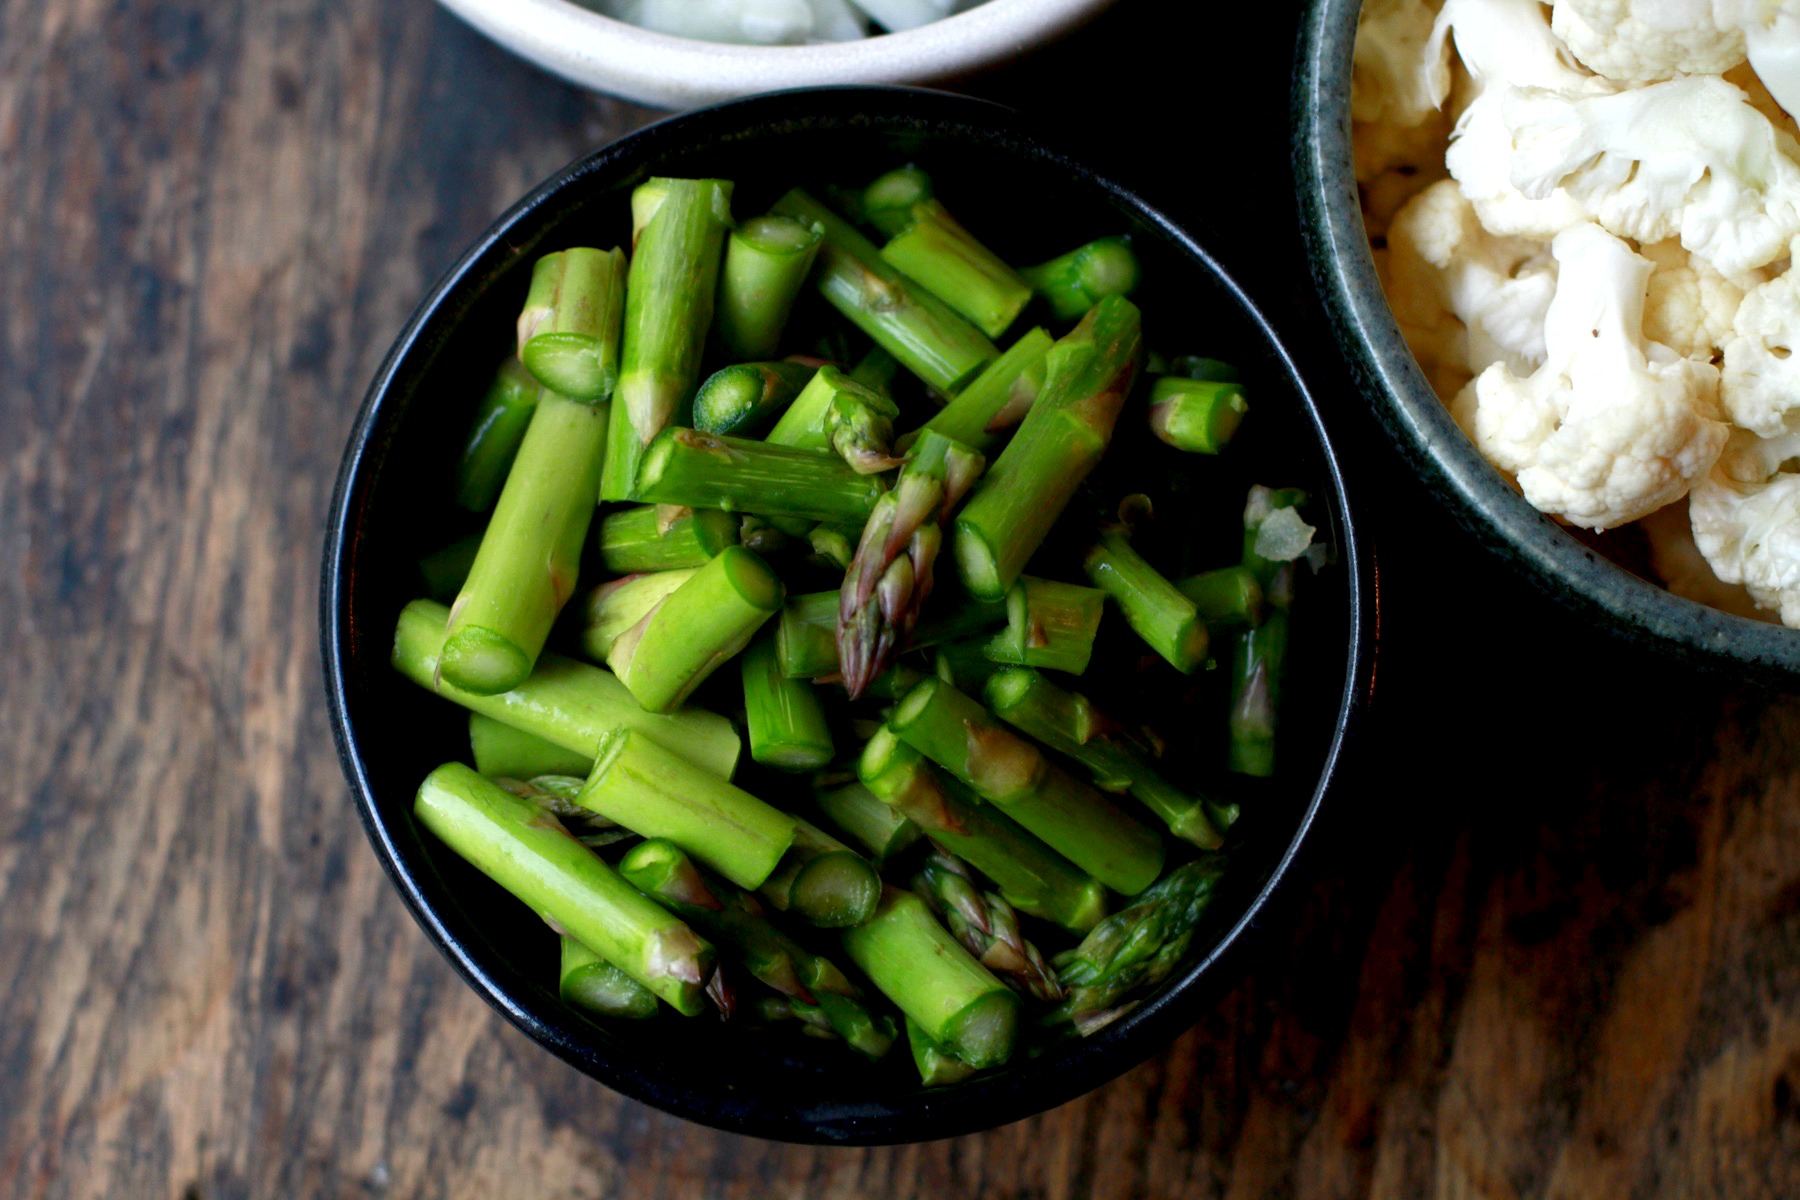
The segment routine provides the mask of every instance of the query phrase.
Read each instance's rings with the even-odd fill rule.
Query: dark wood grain
[[[1098,141],[1201,226],[1230,233],[1226,259],[1292,320],[1383,530],[1386,651],[1377,726],[1337,815],[1315,889],[1283,917],[1265,960],[1170,1051],[1085,1098],[1035,1120],[961,1140],[868,1152],[787,1147],[716,1134],[618,1099],[515,1034],[463,986],[409,920],[363,841],[330,745],[317,663],[315,597],[324,508],[356,400],[411,306],[471,236],[540,176],[653,114],[569,89],[512,61],[424,1],[363,5],[0,1],[0,664],[0,1195],[21,1197],[608,1196],[1044,1197],[1781,1196],[1800,1194],[1800,700],[1682,674],[1567,623],[1435,517],[1370,435],[1311,318],[1285,198],[1282,130],[1292,17],[1187,18],[1174,37],[1131,4],[1079,42],[978,83]],[[1229,114],[1179,64],[1186,47],[1234,46],[1263,70]],[[1225,188],[1190,186],[1193,170],[1237,173]]]

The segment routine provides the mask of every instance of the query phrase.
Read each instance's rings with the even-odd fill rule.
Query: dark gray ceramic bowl
[[[1011,111],[955,96],[903,89],[830,89],[773,94],[679,116],[633,134],[562,170],[499,219],[435,287],[401,333],[367,395],[344,458],[329,520],[322,593],[322,633],[329,702],[342,762],[373,846],[417,920],[465,979],[516,1026],[557,1055],[622,1093],[694,1120],[749,1134],[799,1141],[896,1142],[965,1133],[1013,1120],[1061,1103],[1136,1064],[1189,1026],[1240,968],[1279,893],[1303,885],[1302,851],[1317,844],[1321,813],[1368,703],[1374,664],[1373,571],[1346,509],[1339,472],[1310,399],[1289,358],[1252,304],[1197,245],[1134,194],[1036,139]],[[1257,393],[1239,444],[1207,476],[1230,513],[1257,472],[1313,490],[1313,516],[1338,558],[1304,593],[1283,712],[1282,765],[1240,822],[1245,844],[1188,962],[1141,1006],[1093,1037],[1061,1043],[955,1087],[923,1091],[903,1049],[872,1068],[836,1047],[801,1038],[750,1036],[712,1020],[664,1016],[651,1023],[594,1024],[556,999],[556,941],[542,925],[414,825],[410,807],[417,784],[438,763],[467,755],[463,715],[398,677],[386,664],[396,615],[418,587],[413,564],[421,550],[448,540],[447,468],[488,371],[503,354],[537,253],[569,244],[611,245],[628,237],[628,191],[651,173],[719,175],[737,180],[736,210],[757,213],[788,184],[862,179],[909,158],[930,168],[961,217],[1002,250],[1070,239],[1074,231],[1131,231],[1145,263],[1146,332],[1237,359]],[[1235,554],[1241,533],[1231,521],[1212,523],[1217,552]],[[1217,726],[1196,727],[1173,735],[1218,738]]]
[[[1481,456],[1428,384],[1397,327],[1376,274],[1363,222],[1352,164],[1350,97],[1352,53],[1362,0],[1310,0],[1303,23],[1293,107],[1296,121],[1294,150],[1308,250],[1318,289],[1351,370],[1399,448],[1428,485],[1469,531],[1509,566],[1535,576],[1560,602],[1632,640],[1689,662],[1790,686],[1800,672],[1800,631],[1723,612],[1680,597],[1612,562],[1534,508]]]

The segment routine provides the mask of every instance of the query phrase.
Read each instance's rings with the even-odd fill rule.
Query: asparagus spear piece
[[[698,379],[702,352],[711,322],[723,240],[730,221],[731,183],[722,180],[656,178],[640,186],[633,199],[634,224],[638,224],[627,289],[620,370],[600,495],[603,500],[634,499],[640,461],[656,435],[669,425],[680,405],[690,398]]]
[[[1185,955],[1223,873],[1223,860],[1214,855],[1177,867],[1130,906],[1099,924],[1077,947],[1056,956],[1055,964],[1068,997],[1048,1018],[1053,1022],[1069,1021],[1084,1036],[1097,1031],[1128,1010],[1142,995],[1173,973]]]
[[[1106,296],[1126,296],[1136,287],[1139,277],[1139,263],[1127,237],[1109,237],[1093,241],[1039,265],[1021,270],[1020,274],[1036,291],[1047,299],[1054,314],[1060,321],[1081,317]]]
[[[872,794],[916,823],[932,841],[968,862],[996,883],[1002,894],[1015,908],[1078,933],[1091,929],[1106,912],[1106,896],[1103,886],[992,806],[972,802],[957,793],[957,785],[937,774],[918,752],[900,740],[891,730],[882,728],[869,740],[859,761],[859,775]]]
[[[490,779],[511,794],[535,803],[556,818],[576,838],[591,849],[614,844],[634,836],[615,822],[581,807],[576,801],[585,782],[585,776],[543,774],[527,779],[496,777]]]
[[[743,649],[759,627],[782,606],[784,587],[772,570],[752,552],[735,546],[728,547],[654,605],[637,623],[613,640],[605,660],[646,711],[663,714],[677,708],[712,671]]]
[[[1262,621],[1264,612],[1263,591],[1254,571],[1245,566],[1239,565],[1204,572],[1175,581],[1176,588],[1195,604],[1197,612],[1210,630],[1236,630],[1255,626]]]
[[[720,280],[717,317],[721,344],[729,355],[741,359],[763,358],[775,352],[795,301],[813,264],[823,233],[822,228],[787,216],[769,215],[748,219],[729,235]]]
[[[845,931],[842,938],[847,953],[871,982],[934,1040],[977,1069],[1001,1064],[1010,1056],[1018,1019],[1018,998],[965,951],[932,916],[922,900],[911,892],[887,887],[875,916],[868,923]]]
[[[1050,763],[1036,747],[1006,729],[976,702],[939,680],[925,679],[903,698],[889,716],[888,725],[903,740],[1080,867],[1124,895],[1135,895],[1156,879],[1163,866],[1163,843],[1154,832],[1124,813],[1096,791]]]
[[[990,709],[1008,723],[1052,749],[1081,763],[1091,774],[1096,785],[1109,791],[1129,791],[1167,825],[1174,835],[1204,849],[1218,848],[1223,837],[1210,818],[1205,798],[1190,797],[1171,785],[1119,734],[1118,727],[1098,712],[1086,697],[1060,689],[1037,672],[1021,667],[1000,672],[988,680],[984,695]]]
[[[977,694],[985,683],[1001,667],[986,654],[986,642],[981,639],[968,639],[938,646],[933,657],[933,674],[947,685]]]
[[[715,510],[697,510],[678,506],[642,505],[615,512],[602,519],[597,540],[601,561],[610,572],[625,574],[701,566],[739,540],[739,519]]]
[[[956,521],[953,549],[965,587],[978,598],[996,600],[1004,597],[1080,485],[1105,452],[1117,415],[1134,379],[1142,352],[1138,309],[1121,297],[1107,297],[1094,307],[1074,330],[1054,345],[1047,358],[1045,384],[1017,434],[978,485]]]
[[[483,533],[477,532],[460,538],[419,560],[419,571],[426,595],[431,599],[443,604],[452,602],[463,586],[480,546]]]
[[[581,546],[594,511],[593,496],[606,439],[606,410],[546,392],[540,399],[467,578],[452,607],[438,669],[446,681],[459,688],[479,694],[499,694],[519,685],[529,676],[554,621],[575,587]]]
[[[1033,287],[1005,262],[974,237],[935,199],[924,199],[911,206],[904,228],[893,234],[880,251],[882,258],[946,303],[992,339],[1001,336],[1032,298]]]
[[[597,748],[595,765],[576,802],[645,837],[670,839],[741,887],[758,887],[773,873],[796,837],[796,820],[668,750],[633,729],[621,729],[603,736]]]
[[[1158,379],[1152,387],[1149,421],[1153,433],[1166,444],[1185,451],[1208,454],[1219,454],[1235,434],[1248,409],[1242,385],[1234,382],[1200,381],[1170,375]]]
[[[791,404],[815,373],[816,367],[805,363],[782,361],[778,362],[744,362],[722,368],[711,375],[700,386],[694,398],[693,428],[705,433],[749,436],[774,419]]]
[[[894,237],[912,223],[914,205],[934,197],[932,180],[925,171],[915,165],[907,164],[884,173],[869,184],[863,191],[859,206],[863,220],[886,237]]]
[[[808,537],[814,558],[839,570],[848,569],[854,557],[855,547],[853,540],[854,531],[848,535],[843,528],[822,523],[809,530]]]
[[[833,824],[866,850],[878,865],[910,848],[922,835],[920,827],[895,808],[880,800],[862,783],[851,783],[845,786],[817,794],[814,801]]]
[[[534,266],[529,294],[517,324],[517,351],[519,359],[541,385],[561,395],[593,403],[610,398],[618,378],[621,329],[625,303],[626,255],[618,247],[605,252],[590,248],[573,248],[541,257]]]
[[[910,437],[915,438],[928,429],[984,452],[999,440],[999,435],[1019,422],[1035,401],[1044,382],[1046,357],[1055,340],[1041,326],[1025,333]],[[911,445],[909,439],[902,439],[903,448]]]
[[[622,727],[636,730],[722,779],[731,777],[740,751],[739,737],[723,717],[696,709],[665,716],[644,712],[621,682],[604,669],[554,654],[542,655],[531,677],[510,692],[487,696],[464,691],[440,678],[437,669],[448,612],[442,604],[416,599],[404,608],[397,622],[391,661],[396,670],[419,685],[466,708],[498,720],[576,753],[592,755],[602,736]]]
[[[930,387],[951,396],[999,353],[988,338],[952,309],[884,261],[873,243],[799,188],[778,200],[775,211],[820,225],[825,232],[815,275],[820,292],[835,308]]]
[[[484,512],[492,507],[501,490],[537,406],[541,386],[518,359],[510,357],[503,362],[478,407],[458,461],[455,485],[455,503],[471,512]]]
[[[895,357],[878,345],[870,348],[856,364],[850,373],[850,378],[856,382],[891,397],[894,383],[901,366]]]
[[[829,763],[835,751],[825,712],[814,685],[803,679],[789,679],[780,670],[773,631],[756,638],[741,656],[741,663],[747,730],[753,760],[783,770],[811,772]]]
[[[638,498],[645,501],[753,513],[769,518],[789,517],[862,526],[884,488],[878,477],[859,475],[838,455],[676,428],[665,431],[645,453],[640,468]]]
[[[619,638],[634,628],[665,599],[697,573],[696,567],[629,575],[600,585],[590,593],[584,607],[582,652],[595,661],[605,662]]]
[[[942,541],[942,526],[982,471],[985,461],[979,453],[929,430],[917,441],[893,488],[879,499],[862,535],[841,590],[836,637],[840,670],[850,697],[856,700],[906,643],[931,592],[935,561]]]
[[[599,1015],[627,1019],[646,1019],[655,1015],[658,1007],[655,995],[625,972],[568,935],[560,936],[561,952],[559,994],[564,1002]]]
[[[859,474],[873,474],[893,468],[901,461],[892,456],[893,419],[899,412],[887,394],[857,382],[833,365],[821,366],[766,436],[768,444],[805,449],[829,449],[840,455]]]
[[[685,1015],[697,1015],[705,1006],[703,983],[712,971],[713,949],[682,922],[639,894],[538,805],[508,793],[461,763],[448,763],[430,773],[419,788],[414,805],[415,818],[454,851],[502,887]]]
[[[916,1021],[907,1016],[904,1021],[912,1055],[923,1084],[928,1087],[946,1085],[958,1082],[975,1073],[975,1069],[959,1059],[930,1037]]]
[[[984,656],[992,662],[1062,670],[1076,675],[1086,672],[1107,595],[1099,589],[1022,576],[1006,597],[1007,627],[983,645]]]
[[[472,711],[469,715],[469,733],[472,755],[477,771],[488,778],[503,777],[527,780],[544,775],[585,777],[592,768],[591,756],[567,749],[534,734],[514,728],[494,718]]]
[[[873,914],[882,884],[872,864],[838,840],[804,820],[795,819],[795,842],[759,890],[779,911],[790,912],[813,925],[825,928],[843,928],[863,923]]]
[[[1266,778],[1274,773],[1276,724],[1288,637],[1288,617],[1284,609],[1271,612],[1261,625],[1237,634],[1233,649],[1232,694],[1229,721],[1228,766],[1235,772]]]
[[[913,886],[945,923],[954,937],[982,964],[1027,995],[1051,1004],[1063,999],[1061,986],[1036,947],[1022,936],[1014,908],[996,893],[981,891],[968,865],[940,851],[928,856]]]
[[[777,622],[777,653],[782,672],[790,677],[821,679],[840,673],[836,629],[843,596],[841,590],[789,597]],[[984,631],[1005,620],[1006,610],[1003,604],[965,602],[946,606],[940,615],[918,623],[902,649],[929,647]]]
[[[1156,652],[1178,670],[1190,674],[1206,660],[1210,634],[1192,602],[1136,552],[1121,532],[1108,530],[1088,551],[1083,564],[1091,580],[1116,601],[1129,626]]]

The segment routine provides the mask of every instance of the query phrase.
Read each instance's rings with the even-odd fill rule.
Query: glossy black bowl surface
[[[1352,161],[1350,90],[1352,56],[1362,0],[1310,0],[1303,22],[1294,93],[1294,156],[1308,250],[1319,292],[1350,369],[1405,458],[1466,529],[1509,567],[1529,574],[1568,607],[1621,636],[1689,664],[1791,687],[1800,670],[1800,631],[1733,615],[1676,595],[1610,560],[1533,507],[1477,450],[1436,395],[1403,339],[1378,281],[1363,221]]]
[[[349,441],[330,515],[323,576],[322,635],[329,699],[342,762],[371,842],[416,918],[467,981],[519,1028],[569,1062],[622,1093],[697,1121],[748,1134],[796,1141],[887,1143],[967,1133],[1029,1115],[1067,1100],[1133,1066],[1191,1024],[1228,982],[1279,892],[1306,878],[1297,866],[1364,712],[1373,679],[1375,613],[1372,565],[1347,513],[1340,475],[1305,387],[1262,317],[1198,245],[1132,193],[1037,139],[1012,111],[943,93],[887,88],[813,90],[766,95],[672,118],[626,137],[559,172],[503,216],[444,277],[410,320],[372,384]],[[1246,482],[1298,483],[1314,491],[1313,519],[1336,549],[1337,564],[1309,582],[1288,685],[1281,774],[1255,795],[1243,850],[1187,966],[1143,1005],[1092,1038],[1063,1043],[955,1087],[921,1091],[903,1046],[874,1068],[807,1038],[745,1037],[712,1021],[664,1016],[645,1026],[592,1023],[557,1001],[554,939],[520,908],[417,829],[409,813],[414,789],[433,766],[467,754],[463,715],[419,692],[386,665],[395,615],[416,590],[414,560],[446,535],[445,469],[492,365],[502,355],[536,255],[569,244],[611,245],[628,239],[628,191],[652,173],[736,178],[735,211],[754,214],[793,182],[859,181],[907,159],[929,167],[958,214],[1003,253],[1061,249],[1087,236],[1129,229],[1146,265],[1142,299],[1148,340],[1238,359],[1256,391],[1252,416],[1216,475],[1221,505],[1234,516]],[[1220,554],[1235,554],[1234,520],[1211,531]]]

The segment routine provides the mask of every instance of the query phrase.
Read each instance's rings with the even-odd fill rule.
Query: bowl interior
[[[1435,394],[1401,335],[1376,273],[1363,220],[1352,161],[1350,90],[1352,56],[1362,0],[1311,0],[1302,35],[1293,109],[1296,121],[1294,149],[1308,249],[1319,292],[1352,372],[1411,467],[1478,540],[1543,583],[1558,600],[1617,634],[1694,665],[1747,673],[1787,687],[1800,671],[1800,632],[1723,612],[1676,595],[1618,565],[1533,508],[1480,454]]]
[[[693,1119],[754,1134],[800,1140],[897,1141],[982,1129],[1056,1104],[1131,1066],[1193,1020],[1252,921],[1270,900],[1313,821],[1370,677],[1371,613],[1356,603],[1368,575],[1344,508],[1337,471],[1301,382],[1267,327],[1210,259],[1150,208],[1031,138],[1006,109],[905,88],[774,95],[686,115],[639,132],[569,167],[503,217],[426,300],[398,342],[365,401],[339,481],[326,557],[324,636],[335,731],[369,834],[415,914],[469,981],[514,1022],[558,1054],[619,1090]],[[629,189],[651,174],[708,174],[737,180],[734,212],[754,215],[792,183],[860,182],[904,160],[927,167],[953,211],[1000,253],[1030,262],[1104,233],[1130,231],[1145,265],[1141,300],[1149,345],[1230,358],[1246,370],[1254,406],[1237,444],[1201,478],[1190,512],[1232,518],[1157,522],[1181,532],[1196,568],[1236,561],[1243,490],[1252,482],[1308,487],[1314,521],[1336,549],[1338,564],[1307,582],[1290,661],[1279,776],[1245,794],[1245,846],[1185,968],[1152,999],[1104,1031],[954,1087],[922,1092],[903,1047],[873,1068],[836,1047],[796,1038],[742,1036],[710,1020],[661,1016],[648,1026],[592,1023],[557,1001],[555,939],[516,904],[413,826],[409,805],[420,779],[443,760],[467,757],[465,714],[423,694],[386,665],[395,615],[418,591],[414,560],[458,532],[445,497],[449,462],[492,367],[503,355],[535,255],[568,245],[627,242]],[[1191,735],[1223,748],[1222,730],[1209,724]],[[755,786],[803,790],[806,781],[763,778]]]

